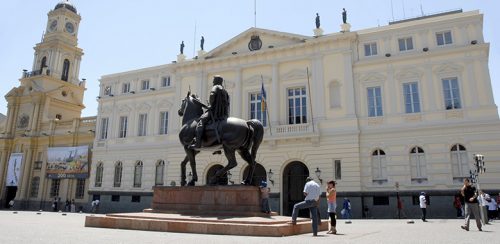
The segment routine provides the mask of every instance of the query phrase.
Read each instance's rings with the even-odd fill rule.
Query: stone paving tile
[[[229,243],[234,244],[265,243],[284,243],[288,244],[299,243],[371,243],[437,243],[441,244],[450,243],[497,243],[500,238],[500,221],[494,221],[489,225],[483,226],[483,231],[479,232],[472,221],[469,233],[459,228],[463,223],[463,219],[431,219],[425,223],[416,219],[414,224],[406,224],[407,220],[353,220],[351,224],[346,224],[344,220],[338,220],[338,235],[331,235],[321,232],[317,238],[309,234],[285,237],[260,237],[190,234],[165,232],[137,231],[113,229],[89,228],[84,227],[85,214],[68,213],[65,217],[60,213],[44,212],[40,214],[36,212],[27,212],[19,211],[16,215],[11,211],[0,211],[0,244],[20,244],[24,243],[35,244],[52,244],[83,243],[98,244],[103,243],[107,244],[136,243],[144,244],[151,243],[175,243],[218,244]]]

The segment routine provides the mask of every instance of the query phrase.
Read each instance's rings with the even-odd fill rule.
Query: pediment
[[[151,105],[147,104],[149,103],[142,102],[144,103],[141,103],[137,105],[136,104],[136,109],[139,111],[149,111],[151,109]]]
[[[236,36],[212,50],[205,55],[205,58],[214,58],[225,57],[260,51],[289,46],[291,46],[303,43],[307,39],[313,38],[312,37],[289,33],[257,28],[249,28],[249,29]],[[252,36],[258,36],[261,42],[261,46],[260,49],[254,51],[250,51],[249,46]]]
[[[458,73],[462,71],[463,70],[463,66],[458,65],[451,63],[445,63],[447,64],[443,64],[435,68],[434,72],[439,74],[444,73]]]
[[[272,77],[264,75],[254,75],[248,78],[243,80],[243,84],[247,85],[251,85],[260,84],[263,82],[266,83],[266,84],[271,82],[272,81]]]
[[[118,111],[121,113],[125,113],[125,112],[127,113],[132,111],[132,108],[127,105],[121,105],[118,107]]]
[[[397,80],[400,80],[405,81],[414,79],[418,80],[422,77],[423,73],[421,70],[415,69],[404,69],[396,74],[395,76]]]
[[[359,81],[364,82],[371,82],[380,81],[384,81],[386,80],[386,76],[377,72],[372,72],[362,75],[359,76]]]
[[[173,103],[172,99],[162,99],[157,103],[157,107],[160,108],[171,108],[173,104]]]
[[[303,79],[307,79],[307,72],[305,68],[303,69],[294,69],[287,72],[281,76],[280,75],[280,80],[290,80]],[[311,77],[311,73],[309,73],[309,77]]]

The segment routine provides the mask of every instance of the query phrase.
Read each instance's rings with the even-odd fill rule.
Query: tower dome
[[[59,2],[55,7],[54,10],[56,10],[60,8],[65,8],[75,13],[76,15],[77,11],[73,4],[71,3],[67,0]]]

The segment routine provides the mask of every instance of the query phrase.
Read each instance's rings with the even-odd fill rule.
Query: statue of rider
[[[224,79],[220,76],[214,76],[213,82],[213,86],[210,93],[209,100],[209,105],[207,110],[201,116],[196,128],[196,136],[193,140],[193,144],[188,147],[192,149],[201,147],[202,137],[204,130],[205,125],[210,122],[214,122],[224,120],[229,117],[229,105],[230,105],[228,93],[222,85]]]

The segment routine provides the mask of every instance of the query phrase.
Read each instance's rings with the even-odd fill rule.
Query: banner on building
[[[89,172],[89,166],[88,153],[89,149],[87,144],[86,146],[68,147],[56,147],[48,148],[47,177],[52,179],[71,178],[88,178]]]
[[[20,178],[20,174],[22,163],[23,153],[12,153],[9,160],[8,165],[8,169],[6,181],[6,186],[18,186],[18,183]]]

